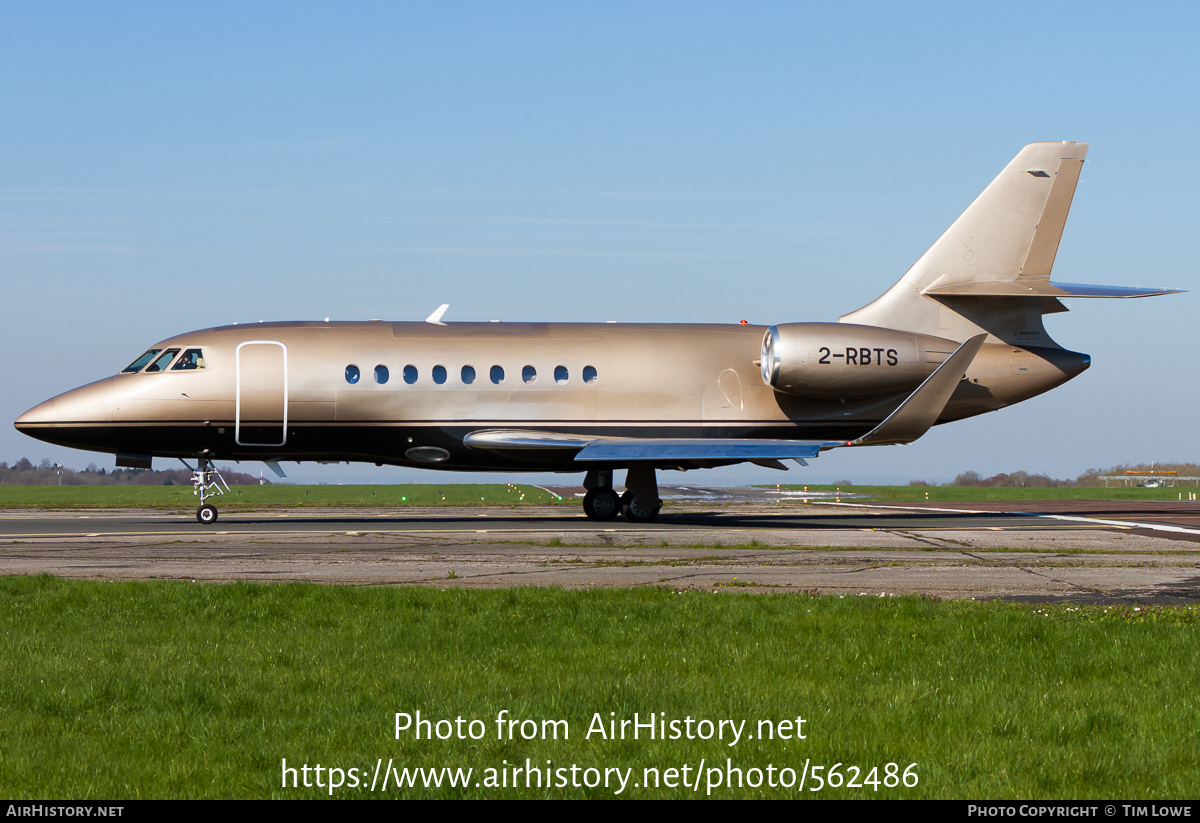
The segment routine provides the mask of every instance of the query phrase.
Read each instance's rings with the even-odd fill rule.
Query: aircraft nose
[[[74,445],[76,438],[73,434],[80,434],[111,423],[113,406],[113,378],[109,377],[59,395],[39,404],[18,417],[14,424],[17,430],[36,438],[64,445]]]

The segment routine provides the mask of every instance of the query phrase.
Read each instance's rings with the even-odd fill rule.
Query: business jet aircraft
[[[18,430],[54,444],[115,454],[118,467],[150,467],[152,457],[194,458],[199,522],[213,523],[218,511],[205,500],[225,488],[213,460],[262,460],[278,472],[278,461],[356,461],[451,470],[585,471],[583,509],[593,519],[653,520],[661,507],[655,472],[751,463],[783,469],[782,459],[803,462],[829,448],[910,443],[933,426],[998,409],[1055,388],[1088,368],[1090,356],[1061,348],[1043,329],[1042,315],[1066,310],[1059,297],[1143,297],[1173,290],[1057,284],[1049,278],[1088,144],[1046,141],[1026,146],[897,283],[876,300],[832,323],[781,323],[773,326],[507,323],[446,323],[440,309],[425,322],[301,322],[227,326],[187,333],[158,342],[118,374],[57,396],[24,413],[14,424]],[[611,480],[616,469],[627,469],[626,492],[618,497]]]

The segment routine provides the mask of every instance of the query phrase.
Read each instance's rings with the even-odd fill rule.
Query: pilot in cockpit
[[[178,362],[174,365],[173,370],[193,370],[203,368],[203,362],[201,350],[197,349],[187,349],[180,358]]]

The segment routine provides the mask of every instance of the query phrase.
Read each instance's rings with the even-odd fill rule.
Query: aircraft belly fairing
[[[1066,310],[1059,297],[1122,298],[1166,294],[1171,290],[1050,283],[1049,279],[1087,145],[1066,142],[1029,144],[890,290],[870,304],[831,323],[781,323],[773,326],[481,323],[446,322],[444,305],[424,323],[267,323],[200,330],[158,343],[119,374],[45,401],[16,420],[18,430],[55,444],[117,454],[118,465],[149,466],[153,457],[194,458],[200,522],[215,522],[217,509],[204,501],[224,489],[212,460],[360,461],[455,470],[586,471],[584,510],[592,518],[650,519],[658,513],[656,470],[701,468],[745,462],[785,469],[782,460],[808,460],[831,448],[913,442],[932,426],[1002,408],[1054,388],[1088,368],[1089,356],[1061,348],[1044,330],[1042,315]],[[624,496],[612,489],[613,470],[628,469]]]

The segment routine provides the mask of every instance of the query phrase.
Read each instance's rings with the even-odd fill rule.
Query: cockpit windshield
[[[181,349],[173,348],[166,349],[154,348],[147,351],[121,372],[131,374],[141,372],[149,373],[167,370],[176,371],[197,370],[205,367],[202,349],[197,348],[186,349],[173,366],[171,364]]]
[[[121,371],[124,373],[136,373],[140,371],[163,350],[160,349],[150,349]]]
[[[167,349],[146,368],[146,373],[156,372],[165,370],[179,352],[177,347],[172,349]]]

